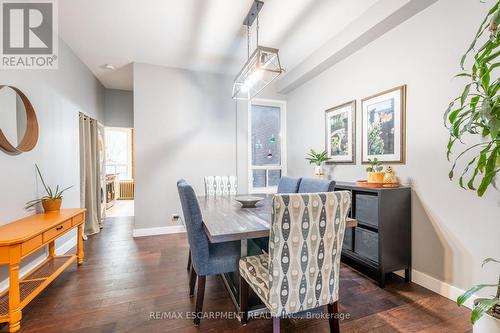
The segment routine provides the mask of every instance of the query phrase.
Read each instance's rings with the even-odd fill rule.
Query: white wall
[[[175,181],[184,177],[200,195],[204,193],[203,177],[207,175],[236,175],[236,116],[235,102],[231,99],[232,77],[190,71],[143,64],[134,64],[134,110],[136,187],[135,210],[135,229],[164,227],[171,224],[172,213],[182,214]]]
[[[132,128],[134,123],[133,102],[133,92],[129,91],[112,89],[105,89],[104,94],[104,125],[108,127],[115,127]]]
[[[492,188],[483,198],[478,198],[474,192],[460,189],[456,182],[450,182],[447,177],[450,165],[445,156],[448,135],[442,120],[443,113],[450,101],[461,93],[462,81],[451,79],[459,70],[460,57],[468,46],[477,28],[492,2],[441,0],[294,91],[287,96],[288,106],[288,166],[290,175],[309,176],[313,171],[303,158],[309,148],[320,149],[324,148],[324,111],[331,107],[356,99],[358,103],[357,124],[357,165],[329,167],[330,177],[337,180],[356,180],[365,178],[365,166],[361,165],[361,134],[360,99],[378,92],[404,84],[408,84],[407,105],[407,164],[394,166],[395,171],[405,183],[412,182],[412,219],[413,237],[412,244],[414,269],[464,290],[474,283],[493,283],[499,278],[494,267],[481,269],[480,265],[483,258],[497,256],[500,236],[500,193]]]
[[[39,140],[37,146],[30,152],[15,156],[8,155],[0,151],[0,224],[4,224],[31,214],[24,210],[25,203],[43,194],[42,189],[36,179],[34,164],[38,164],[42,171],[47,182],[52,185],[59,184],[63,186],[75,186],[64,194],[63,207],[80,207],[79,138],[79,120],[78,113],[83,112],[100,120],[103,120],[103,93],[104,89],[87,68],[72,52],[61,39],[59,45],[59,70],[0,70],[0,84],[16,86],[24,92],[35,108],[39,124]],[[0,280],[6,277],[4,269],[0,273]],[[65,240],[71,236],[67,236],[61,239],[58,245]],[[5,109],[0,107],[1,113]]]

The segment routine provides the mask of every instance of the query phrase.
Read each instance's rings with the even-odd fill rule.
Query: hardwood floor
[[[180,234],[132,239],[132,218],[109,218],[101,233],[91,237],[85,243],[85,262],[79,269],[74,264],[57,279],[23,311],[23,319],[21,323],[21,332],[51,333],[66,332],[70,333],[159,332],[272,332],[272,320],[260,319],[249,320],[248,326],[241,326],[237,319],[203,319],[200,327],[194,327],[191,319],[149,319],[152,312],[189,312],[194,311],[195,298],[189,298],[189,280],[186,268],[188,250],[185,234]],[[340,323],[341,332],[471,332],[469,321],[469,310],[457,307],[454,303],[413,283],[405,283],[402,278],[394,276],[388,278],[386,289],[381,289],[372,281],[346,266],[342,266],[340,291],[339,310],[351,316]],[[233,312],[234,308],[220,278],[207,277],[204,311]],[[328,320],[282,320],[281,332],[328,332]],[[0,332],[8,332],[8,325],[3,325]]]

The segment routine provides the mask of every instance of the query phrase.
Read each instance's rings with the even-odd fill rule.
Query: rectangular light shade
[[[232,98],[235,99],[239,99],[248,100],[254,97],[271,82],[283,72],[278,55],[279,50],[277,49],[260,46],[258,46],[252,54],[234,81]]]

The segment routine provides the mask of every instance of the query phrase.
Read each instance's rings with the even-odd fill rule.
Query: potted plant
[[[386,173],[382,172],[383,168],[380,161],[376,158],[372,159],[368,159],[368,163],[371,165],[366,169],[367,173],[367,181],[370,183],[383,183],[385,174]]]
[[[328,161],[327,153],[325,150],[321,152],[317,152],[313,149],[311,149],[307,154],[306,160],[308,160],[310,164],[315,164],[315,175],[317,176],[321,176],[324,174],[323,167],[324,162]]]
[[[474,333],[500,332],[500,276],[497,284],[483,284],[477,285],[471,288],[462,295],[457,298],[457,303],[459,306],[463,305],[466,301],[478,291],[484,288],[496,288],[496,295],[488,298],[478,298],[474,300],[474,308],[471,314],[471,322],[474,326]],[[492,258],[488,258],[483,261],[482,268],[486,264],[490,262],[500,263],[500,261]]]
[[[445,125],[448,129],[450,135],[447,147],[447,158],[451,159],[452,150],[459,144],[466,145],[454,159],[449,178],[453,180],[457,168],[461,168],[458,178],[458,183],[462,188],[476,191],[479,196],[483,195],[494,182],[500,171],[500,107],[499,98],[500,80],[494,70],[500,65],[498,47],[500,43],[500,36],[497,32],[500,21],[500,1],[497,1],[483,20],[472,42],[461,60],[460,64],[463,71],[455,76],[466,79],[461,94],[450,103],[444,115]],[[471,60],[467,69],[465,64],[467,60]],[[463,163],[457,163],[464,159],[468,159]],[[472,139],[467,137],[472,135]]]
[[[40,171],[39,167],[35,164],[36,171],[42,183],[46,193],[43,197],[36,199],[27,202],[25,208],[30,210],[40,203],[41,203],[43,208],[45,212],[59,211],[61,206],[63,197],[62,194],[73,186],[70,186],[61,190],[58,184],[54,190],[49,186],[47,186]]]

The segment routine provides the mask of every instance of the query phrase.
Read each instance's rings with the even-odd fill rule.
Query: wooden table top
[[[61,209],[60,211],[45,213],[35,214],[19,220],[0,226],[0,246],[10,245],[26,241],[54,227],[60,223],[72,218],[84,212],[86,209],[77,208],[75,209]]]
[[[198,197],[200,207],[203,217],[204,228],[210,241],[215,243],[264,237],[269,237],[271,218],[272,195],[253,194],[250,196],[258,196],[264,198],[253,208],[242,208],[240,203],[236,201],[234,197],[210,196],[212,197],[202,196]],[[353,219],[348,219],[346,226],[351,228],[357,226],[357,221]]]

